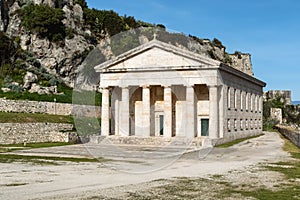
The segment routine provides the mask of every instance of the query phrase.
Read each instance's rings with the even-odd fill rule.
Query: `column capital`
[[[196,85],[192,84],[185,84],[184,86],[188,88],[192,88]]]
[[[222,88],[224,86],[222,85],[213,84],[211,85],[207,85],[208,88]]]
[[[146,88],[144,89],[148,88],[149,90],[150,86],[151,85],[140,85],[141,88]]]
[[[107,87],[99,87],[99,90],[101,93],[105,90],[109,90],[111,88]]]
[[[129,89],[129,86],[120,86],[121,89]]]
[[[164,88],[171,88],[171,85],[160,85]]]

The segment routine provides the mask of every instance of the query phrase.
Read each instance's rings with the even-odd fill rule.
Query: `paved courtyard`
[[[175,177],[207,177],[214,174],[223,174],[229,171],[243,169],[257,165],[259,163],[274,162],[285,158],[289,155],[281,149],[283,143],[278,134],[266,132],[263,136],[246,141],[232,147],[226,148],[203,149],[199,151],[187,153],[182,155],[186,148],[181,149],[178,147],[160,148],[158,152],[155,147],[131,146],[119,146],[90,144],[86,144],[19,151],[13,153],[28,155],[81,157],[102,157],[111,159],[111,161],[102,163],[84,163],[60,162],[59,165],[42,165],[26,163],[0,163],[0,199],[73,199],[87,198],[95,194],[104,193],[112,188],[122,186],[123,190],[129,189],[133,185],[140,184],[159,179],[169,179]]]

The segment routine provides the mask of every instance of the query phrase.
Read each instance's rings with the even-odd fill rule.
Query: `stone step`
[[[212,142],[210,139],[206,138],[195,138],[191,139],[184,137],[174,137],[170,138],[158,137],[138,137],[132,136],[128,137],[114,136],[105,136],[93,135],[86,138],[82,138],[81,142],[85,143],[100,144],[106,144],[127,145],[152,146],[163,147],[167,147],[165,146],[176,148],[182,148],[186,147],[195,148],[200,148],[208,146],[208,147],[212,146]]]

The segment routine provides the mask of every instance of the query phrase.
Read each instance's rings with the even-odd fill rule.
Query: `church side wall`
[[[233,75],[223,71],[222,70],[221,75],[223,80],[223,84],[224,95],[223,99],[224,103],[224,137],[217,143],[222,143],[230,141],[241,138],[262,134],[262,114],[263,106],[262,108],[263,94],[262,87],[252,82],[242,78]]]

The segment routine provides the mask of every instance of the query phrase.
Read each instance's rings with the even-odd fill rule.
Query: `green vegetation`
[[[223,49],[224,48],[225,50],[225,47],[222,43],[221,41],[216,38],[215,37],[212,41],[212,44],[217,47],[221,49]]]
[[[300,107],[298,107],[294,105],[286,105],[284,109],[284,117],[286,118],[288,123],[291,123],[300,124]]]
[[[46,94],[30,93],[27,91],[18,91],[20,92],[13,91],[4,93],[1,89],[0,91],[0,98],[2,98],[4,97],[8,99],[15,100],[23,100],[38,101],[42,101],[53,102],[55,98],[57,103],[72,103],[72,89],[58,87],[58,92],[62,92],[65,94],[60,95],[50,94]],[[1,83],[0,85],[1,87]]]
[[[36,114],[30,113],[8,113],[0,112],[0,123],[40,123],[44,122],[51,123],[67,123],[72,124],[73,122],[73,117],[71,116],[60,116],[56,115],[40,114],[34,113]]]
[[[100,106],[101,104],[101,93],[92,91],[74,91],[70,88],[59,85],[58,88],[58,93],[64,93],[62,94],[46,94],[30,93],[27,91],[21,91],[17,92],[13,91],[4,93],[1,89],[0,92],[0,98],[4,98],[14,100],[22,100],[37,101],[54,102],[54,98],[55,99],[57,103],[71,103],[83,105],[91,105]],[[0,86],[1,88],[1,83]]]
[[[83,8],[81,9],[88,8],[87,4],[85,0],[73,0],[74,5],[77,4],[78,4]]]
[[[273,127],[277,124],[278,124],[278,122],[270,117],[270,114],[271,108],[282,108],[280,109],[284,110],[284,103],[280,101],[281,97],[279,95],[278,97],[272,100],[264,101],[263,104],[263,130],[268,131],[273,131]]]
[[[282,109],[282,115],[286,122],[288,124],[292,123],[293,124],[300,124],[300,108],[296,106],[292,105],[285,105],[283,101],[282,100],[282,96],[278,95],[273,99],[265,101],[264,100],[263,107],[263,124],[264,130],[271,131],[273,131],[273,127],[279,123],[279,122],[271,118],[270,115],[271,108],[278,108]]]
[[[62,22],[62,21],[65,17],[64,16],[64,12],[62,9],[54,8],[41,4],[42,5],[37,5],[30,3],[29,4],[25,6],[22,10],[21,14],[22,20],[22,24],[26,29],[30,31],[38,34],[42,37],[46,37],[51,41],[56,42],[61,41],[65,38],[66,34],[65,26]]]
[[[72,143],[65,143],[59,142],[56,142],[52,143],[29,143],[23,144],[25,143],[19,144],[0,144],[0,153],[10,152],[18,150],[28,149],[37,148],[43,148],[54,147],[59,146],[72,145]]]
[[[54,142],[52,143],[27,143],[25,147],[23,143],[21,144],[0,144],[0,147],[18,147],[35,148],[46,148],[50,147],[63,146],[70,145],[73,143],[58,142]]]
[[[215,146],[218,148],[227,148],[240,143],[244,141],[249,140],[255,138],[257,138],[263,135],[264,134],[259,134],[261,135],[253,136],[245,138],[238,139],[230,142]]]
[[[28,162],[36,164],[45,165],[43,164],[58,165],[57,161],[76,162],[105,162],[110,161],[110,160],[102,158],[83,158],[63,157],[59,157],[39,156],[27,156],[23,155],[7,154],[1,154],[0,152],[0,163],[22,162],[28,163]]]
[[[148,27],[154,27],[154,25],[140,21],[135,20],[135,18],[131,16],[127,16],[125,15],[124,17],[120,16],[115,12],[111,10],[110,11],[104,10],[90,9],[86,7],[85,9],[84,7],[84,13],[85,23],[91,27],[92,32],[97,38],[101,39],[105,37],[105,34],[112,36],[127,30],[143,26]]]
[[[24,71],[24,67],[22,64],[24,59],[22,58],[26,56],[20,47],[19,43],[19,38],[9,38],[4,32],[0,31],[0,84],[2,83],[4,78],[9,75],[10,76],[15,76],[17,80],[18,79],[22,79],[25,69]]]

